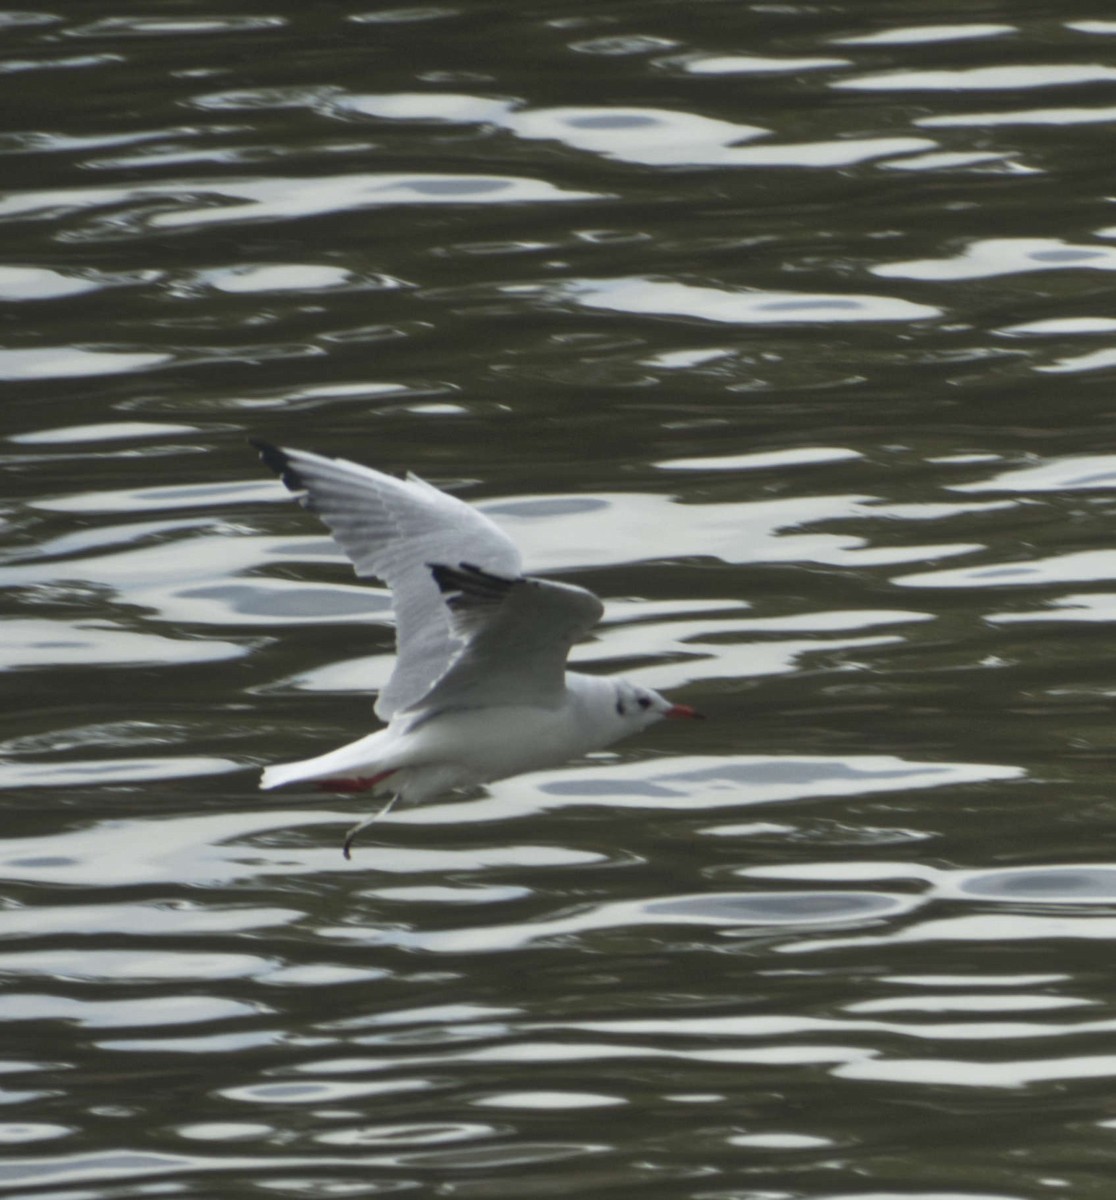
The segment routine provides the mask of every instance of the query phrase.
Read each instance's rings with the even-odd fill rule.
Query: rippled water
[[[57,7],[0,12],[3,457],[4,718],[0,917],[0,1194],[78,1200],[151,1196],[632,1196],[695,1200],[1014,1200],[1111,1195],[1116,861],[1112,860],[1116,586],[1113,425],[1116,239],[1109,136],[1116,117],[1116,21],[1106,6],[891,4],[481,4],[439,5]],[[254,460],[249,434],[422,474],[482,507],[524,547],[529,568],[590,585],[607,600],[605,624],[574,656],[587,670],[621,670],[711,715],[465,798],[391,814],[346,864],[339,839],[363,808],[352,798],[256,791],[258,766],[316,753],[363,733],[393,657],[387,593],[356,584],[331,542]]]

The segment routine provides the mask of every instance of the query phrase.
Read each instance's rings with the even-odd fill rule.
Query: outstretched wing
[[[376,713],[384,719],[419,702],[445,672],[461,648],[428,563],[470,561],[496,573],[517,576],[522,568],[519,553],[513,542],[479,511],[411,474],[404,481],[352,462],[276,446],[252,438],[263,462],[274,470],[303,506],[318,515],[353,563],[357,576],[381,578],[392,589],[398,657],[393,675],[377,700]]]
[[[457,567],[431,561],[430,572],[446,599],[461,646],[447,670],[422,701],[423,709],[517,705],[557,706],[565,695],[565,663],[571,645],[596,624],[604,611],[600,599],[583,588],[526,577],[504,578],[463,560]]]

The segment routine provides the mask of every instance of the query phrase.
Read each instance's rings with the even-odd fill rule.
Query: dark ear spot
[[[618,698],[615,706],[617,714],[621,716],[626,716],[626,709],[623,700]]]

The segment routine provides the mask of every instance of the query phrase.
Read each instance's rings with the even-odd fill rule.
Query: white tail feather
[[[385,762],[386,730],[382,730],[315,758],[270,766],[263,770],[260,783],[261,790],[268,790],[291,783],[312,781],[331,778],[371,777],[391,768],[393,764]]]

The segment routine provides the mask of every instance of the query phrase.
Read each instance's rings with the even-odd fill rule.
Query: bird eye
[[[638,697],[638,704],[641,709],[646,710],[651,706],[652,702],[650,698],[645,696]]]

